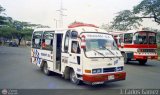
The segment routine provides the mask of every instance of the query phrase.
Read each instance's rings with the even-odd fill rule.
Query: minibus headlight
[[[116,71],[122,71],[123,70],[123,66],[119,67],[118,68],[117,66]]]
[[[102,69],[92,69],[92,72],[93,74],[98,73],[102,73]]]

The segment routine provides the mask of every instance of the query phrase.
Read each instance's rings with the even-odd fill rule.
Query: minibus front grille
[[[110,72],[115,72],[116,70],[116,68],[114,67],[110,68],[103,68],[103,73]]]

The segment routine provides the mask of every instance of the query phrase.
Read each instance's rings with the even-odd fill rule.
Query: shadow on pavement
[[[138,63],[140,62],[137,61],[130,61],[124,65],[128,65],[136,66],[149,67],[155,67],[156,65],[155,64],[151,64],[148,62],[144,65]]]
[[[121,88],[123,83],[122,84],[118,82],[111,82],[102,84],[92,85],[87,84],[83,83],[81,85],[77,85],[70,82],[70,80],[66,80],[59,74],[52,72],[50,76],[47,76],[38,68],[34,70],[36,73],[44,75],[45,82],[46,81],[52,81],[53,78],[53,82],[55,80],[57,80],[62,83],[64,83],[68,85],[72,85],[76,87],[74,88],[64,88],[65,89],[84,89],[93,90],[91,89],[96,90],[113,89],[120,88]],[[50,79],[46,78],[49,77],[50,77]],[[63,86],[62,88],[63,90]]]

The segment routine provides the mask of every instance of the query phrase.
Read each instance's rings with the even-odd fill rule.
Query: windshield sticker
[[[105,38],[110,39],[112,38],[111,35],[101,34],[90,34],[86,35],[87,37],[88,38],[104,38],[107,39]]]

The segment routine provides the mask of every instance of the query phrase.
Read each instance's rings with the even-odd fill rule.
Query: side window
[[[53,48],[53,40],[54,34],[52,32],[46,31],[45,33],[44,31],[42,42],[42,49],[47,50],[51,50],[52,52]]]
[[[148,33],[149,44],[156,44],[156,34],[154,33]]]
[[[70,35],[70,31],[67,31],[65,37],[64,48],[64,52],[67,53],[68,52],[69,44]]]
[[[79,45],[77,41],[72,41],[71,48],[71,53],[76,53],[80,54],[80,49]]]
[[[124,43],[128,43],[131,44],[132,42],[133,34],[132,33],[128,33],[124,35]]]
[[[32,47],[35,48],[40,49],[41,47],[42,33],[44,32],[40,31],[37,31],[39,32],[34,32],[33,34],[32,43]]]
[[[119,42],[120,44],[123,43],[123,34],[120,34],[119,37]]]

